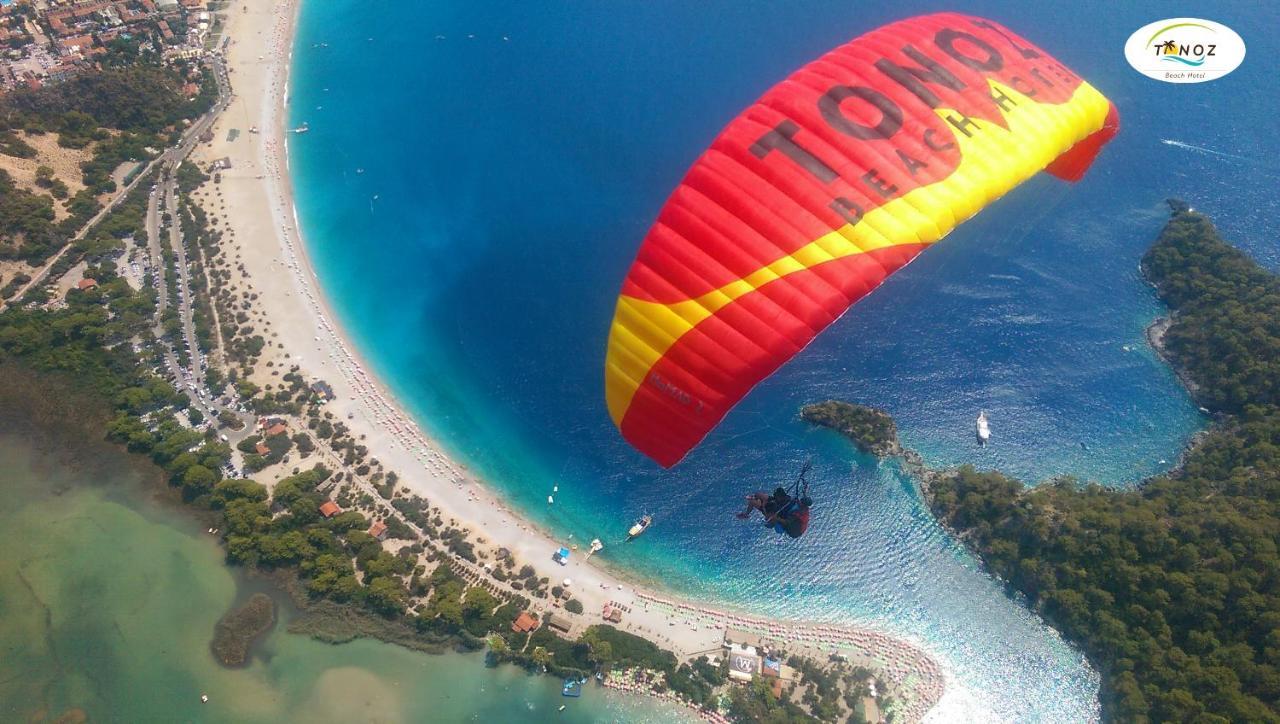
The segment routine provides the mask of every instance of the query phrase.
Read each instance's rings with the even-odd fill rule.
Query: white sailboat
[[[981,446],[985,446],[990,436],[990,431],[987,418],[984,411],[980,411],[976,421],[976,432],[978,441]]]

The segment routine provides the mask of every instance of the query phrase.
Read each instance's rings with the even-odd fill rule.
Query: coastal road
[[[191,375],[193,383],[200,388],[204,388],[204,374],[203,353],[200,349],[194,325],[193,297],[189,261],[178,212],[179,208],[178,201],[177,184],[173,177],[172,169],[176,169],[176,163],[171,169],[160,190],[164,197],[164,207],[170,219],[168,227],[168,244],[174,254],[177,277],[178,298],[176,304],[181,324],[181,334],[191,361]]]
[[[168,301],[168,288],[163,282],[163,273],[162,254],[159,242],[160,234],[160,215],[159,202],[160,196],[158,187],[153,187],[149,195],[145,225],[148,251],[153,272],[153,283],[157,290],[157,311],[160,316],[167,309]]]

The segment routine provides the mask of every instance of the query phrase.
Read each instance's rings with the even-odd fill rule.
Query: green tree
[[[187,468],[182,477],[182,485],[185,494],[191,497],[208,492],[218,481],[217,474],[200,464],[196,464]]]
[[[373,610],[388,616],[402,615],[406,609],[407,593],[398,579],[388,576],[376,577],[369,581],[366,590],[366,596],[367,602]]]
[[[510,648],[506,640],[501,636],[497,634],[492,634],[486,638],[486,643],[490,652],[497,656],[502,657],[509,653]]]
[[[553,655],[547,649],[542,646],[536,646],[533,650],[530,655],[532,661],[539,666],[546,667],[550,665],[553,659]]]

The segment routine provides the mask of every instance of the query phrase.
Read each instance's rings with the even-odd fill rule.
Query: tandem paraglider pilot
[[[738,519],[747,520],[753,511],[759,510],[764,517],[765,525],[794,539],[801,537],[807,529],[810,519],[812,501],[809,495],[808,483],[805,476],[811,468],[811,461],[806,461],[798,477],[790,491],[779,485],[771,495],[761,491],[745,496],[746,508],[737,514]]]
[[[754,510],[760,510],[765,519],[765,525],[794,539],[801,537],[808,527],[812,502],[807,494],[795,499],[783,487],[777,487],[771,496],[762,491],[746,496],[747,508],[736,515],[740,519],[748,519]]]

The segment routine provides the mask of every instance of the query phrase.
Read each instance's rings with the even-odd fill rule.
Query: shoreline
[[[724,626],[753,631],[826,654],[836,649],[876,668],[900,696],[899,716],[912,721],[924,718],[952,686],[952,678],[922,643],[870,628],[771,619],[739,611],[728,601],[691,601],[618,566],[574,556],[566,567],[551,563],[550,553],[566,543],[524,516],[421,429],[358,352],[321,287],[301,234],[290,172],[288,121],[292,50],[301,7],[301,0],[288,0],[271,9],[229,8],[227,35],[233,40],[227,54],[234,94],[232,102],[215,124],[215,141],[200,146],[194,155],[201,164],[223,156],[233,159],[233,172],[225,172],[217,194],[229,197],[225,225],[234,232],[224,243],[243,253],[245,269],[276,336],[269,337],[274,354],[286,354],[285,364],[297,364],[306,379],[322,378],[332,384],[337,397],[326,406],[368,447],[370,455],[401,476],[398,482],[454,518],[484,547],[501,546],[551,580],[572,577],[574,593],[588,612],[579,618],[593,624],[605,602],[618,601],[632,611],[620,628],[653,641],[683,659],[700,652],[720,649]],[[242,134],[240,143],[224,141],[233,118],[261,128],[261,133]]]

